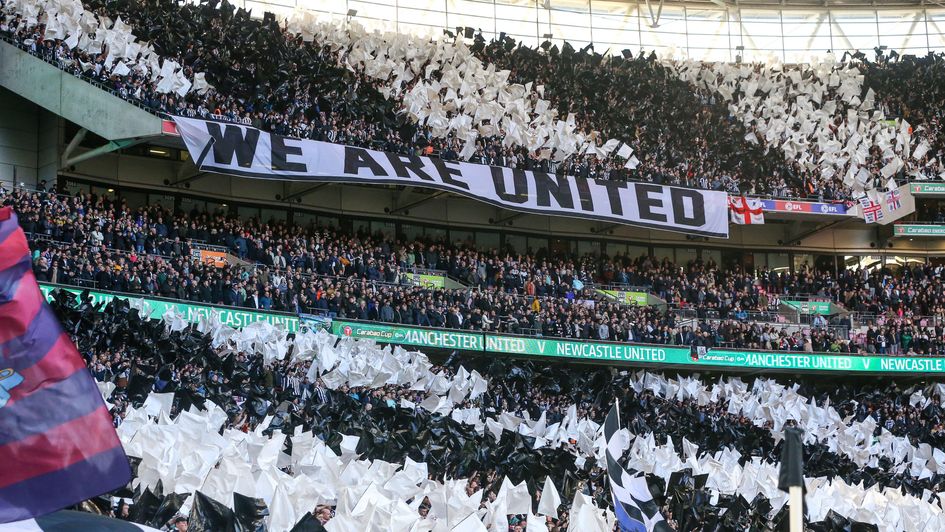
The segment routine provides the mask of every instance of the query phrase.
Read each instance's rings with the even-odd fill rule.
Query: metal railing
[[[836,303],[836,300],[832,296],[814,293],[792,293],[784,294],[778,293],[773,295],[777,296],[782,303],[785,301],[796,301],[819,302],[827,302]]]
[[[221,252],[223,253],[232,254],[232,250],[222,245],[213,244],[209,244],[204,240],[192,239],[188,239],[188,242],[193,249]]]
[[[652,294],[652,285],[640,285],[624,284],[616,282],[605,283],[585,282],[585,288],[604,290],[612,290],[628,292],[642,292]]]
[[[730,311],[723,317],[718,310],[703,310],[692,308],[670,306],[668,310],[685,319],[720,320],[725,320],[779,324],[800,324],[800,321],[788,321],[786,316],[775,311],[742,311],[746,315],[742,318],[736,316],[736,311]]]
[[[945,316],[941,315],[922,315],[904,316],[900,317],[895,315],[868,313],[851,313],[847,317],[850,321],[851,325],[858,328],[881,325],[887,321],[911,320],[915,324],[922,327],[930,327],[938,325],[945,325]]]
[[[179,255],[162,255],[157,253],[139,252],[132,250],[117,249],[103,245],[98,245],[87,242],[71,242],[73,244],[95,248],[99,248],[103,251],[113,254],[124,256],[134,255],[138,257],[153,258],[163,259],[166,262],[179,258],[192,258],[188,255],[183,254]],[[59,243],[66,241],[44,233],[28,232],[24,232],[28,242],[41,241]],[[182,241],[183,244],[189,245],[189,241]]]
[[[297,269],[288,267],[284,268],[272,266],[258,261],[249,261],[246,259],[239,259],[245,261],[251,265],[255,274],[259,267],[266,268],[267,271],[287,277],[290,275],[297,275],[307,280],[318,279],[344,280],[350,278],[345,276],[336,276],[305,272],[300,269]],[[446,271],[409,268],[401,268],[401,274],[422,274],[437,275],[447,277]],[[395,283],[379,280],[371,280],[368,282],[391,286],[397,286],[412,285],[415,283],[409,282],[399,282]]]
[[[37,194],[54,197],[55,198],[65,200],[77,199],[75,195],[66,194],[57,192],[50,187],[49,191],[30,186],[25,183],[14,183],[13,189],[2,189],[2,185],[0,185],[0,189],[5,190],[6,194],[0,193],[0,200],[6,199],[16,192],[23,191],[32,194]]]

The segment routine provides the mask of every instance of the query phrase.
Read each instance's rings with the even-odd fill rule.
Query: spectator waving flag
[[[764,224],[764,214],[761,199],[750,199],[744,196],[729,196],[729,205],[730,219],[733,224],[741,225],[748,224]]]
[[[622,451],[621,443],[623,439],[619,434],[619,422],[616,403],[605,418],[604,428],[607,469],[614,505],[614,510],[620,532],[666,532],[674,530],[664,519],[652,497],[644,476],[632,476],[617,460]]]
[[[94,381],[77,350],[44,300],[31,270],[31,257],[25,237],[10,206],[0,210],[0,465],[0,523],[29,519],[60,509],[123,486],[129,481],[131,473],[128,461],[113,426],[111,417]]]

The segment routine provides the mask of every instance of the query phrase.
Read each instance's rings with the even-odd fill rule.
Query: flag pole
[[[778,488],[789,493],[789,532],[803,532],[804,506],[803,491],[804,481],[803,458],[803,431],[796,427],[786,427],[784,431],[784,437],[781,460],[778,478]]]
[[[803,505],[802,486],[791,486],[789,489],[789,528],[790,532],[802,532],[803,520]]]
[[[619,410],[620,412],[619,402],[619,398],[615,398],[615,406],[617,421],[618,431],[620,427],[620,417]]]

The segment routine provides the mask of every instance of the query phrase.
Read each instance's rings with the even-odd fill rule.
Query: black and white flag
[[[616,437],[619,430],[619,421],[616,403],[605,418],[604,429],[606,444],[606,451],[607,468],[618,526],[621,532],[667,532],[673,530],[664,519],[650,492],[644,476],[640,475],[631,475],[618,461],[621,451],[620,437]]]

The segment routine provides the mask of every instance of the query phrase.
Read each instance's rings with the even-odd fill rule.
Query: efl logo
[[[353,331],[351,327],[349,326],[345,326],[343,329],[343,334],[346,336],[351,336]]]

